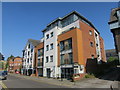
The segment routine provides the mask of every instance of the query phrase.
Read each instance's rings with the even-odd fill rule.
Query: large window
[[[38,59],[38,66],[43,66],[43,58],[39,58],[41,59]]]
[[[64,41],[61,41],[60,44],[60,51],[62,51],[72,49],[72,38],[68,39]]]
[[[72,15],[68,17],[62,21],[62,27],[64,27],[74,22],[74,15]]]
[[[72,64],[73,62],[73,58],[72,53],[68,53],[66,54],[61,54],[60,60],[61,62],[61,64]]]
[[[41,56],[43,56],[43,47],[42,49],[38,49],[38,57]]]

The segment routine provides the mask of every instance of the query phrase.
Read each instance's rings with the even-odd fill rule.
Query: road
[[[8,88],[66,88],[62,86],[53,85],[41,82],[33,81],[34,80],[30,80],[23,78],[13,76],[9,75],[8,74],[8,79],[3,81],[4,85]]]

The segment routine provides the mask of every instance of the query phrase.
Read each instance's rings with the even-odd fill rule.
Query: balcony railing
[[[43,62],[38,62],[38,66],[43,66]]]
[[[61,60],[61,65],[68,64],[73,64],[73,60],[71,59],[63,59],[65,60]]]

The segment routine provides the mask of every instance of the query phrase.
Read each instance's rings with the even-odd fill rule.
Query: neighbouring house
[[[0,53],[0,70],[4,70],[5,69],[6,61],[4,61],[4,57],[3,54]]]
[[[35,61],[36,65],[35,63],[36,71],[36,76],[43,76],[43,70],[44,56],[44,43],[42,38],[40,42],[36,47],[35,50],[35,59],[36,63]]]
[[[115,49],[107,49],[109,50],[105,50],[106,54],[106,58],[107,60],[112,57],[118,59],[118,55]]]
[[[110,20],[109,20],[108,24],[110,25],[110,29],[113,34],[115,45],[116,50],[119,58],[119,64],[120,62],[120,7],[116,8],[115,8],[111,10]]]
[[[40,40],[36,40],[30,39],[27,41],[27,43],[23,51],[23,62],[22,73],[25,75],[31,75],[36,73],[35,70],[36,72],[35,63],[35,48],[40,42]]]
[[[0,53],[0,60],[4,60],[4,56]]]
[[[13,57],[9,59],[8,64],[9,65],[8,70],[10,73],[15,73],[17,71],[21,72],[22,66],[22,58],[18,56],[17,57]]]
[[[6,61],[4,60],[0,60],[0,70],[6,70]]]
[[[101,64],[102,62],[106,62],[106,57],[104,47],[104,42],[99,32],[89,20],[79,14],[78,12],[74,11],[61,18],[58,18],[47,25],[45,29],[41,32],[43,32],[43,37],[40,41],[39,44],[36,45],[36,48],[34,45],[35,55],[35,61],[33,61],[37,64],[35,65],[36,71],[36,75],[39,76],[57,78],[65,78],[70,79],[74,74],[75,78],[74,76],[75,79],[80,79],[86,72],[86,65],[88,60],[91,59],[92,59],[92,61],[96,60],[97,64]],[[27,51],[29,44],[28,42],[24,51],[25,54],[23,56],[27,55],[28,55],[28,51]],[[26,60],[26,68],[28,64],[29,66],[29,59],[27,57],[23,59]]]

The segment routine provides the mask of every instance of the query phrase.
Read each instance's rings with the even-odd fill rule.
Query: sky
[[[104,40],[105,49],[111,49],[115,48],[114,45],[114,41],[112,33],[110,31],[108,23],[110,17],[110,13],[112,8],[116,8],[118,4],[117,2],[70,2],[65,2],[63,3],[57,2],[17,2],[3,2],[2,5],[2,52],[4,55],[6,60],[12,53],[12,55],[17,56],[22,56],[22,51],[24,48],[26,44],[28,39],[34,39],[39,40],[43,37],[43,33],[41,32],[46,26],[48,24],[52,21],[58,17],[62,17],[67,14],[74,10],[78,12],[83,16],[85,17],[94,24],[95,27],[97,28]]]

